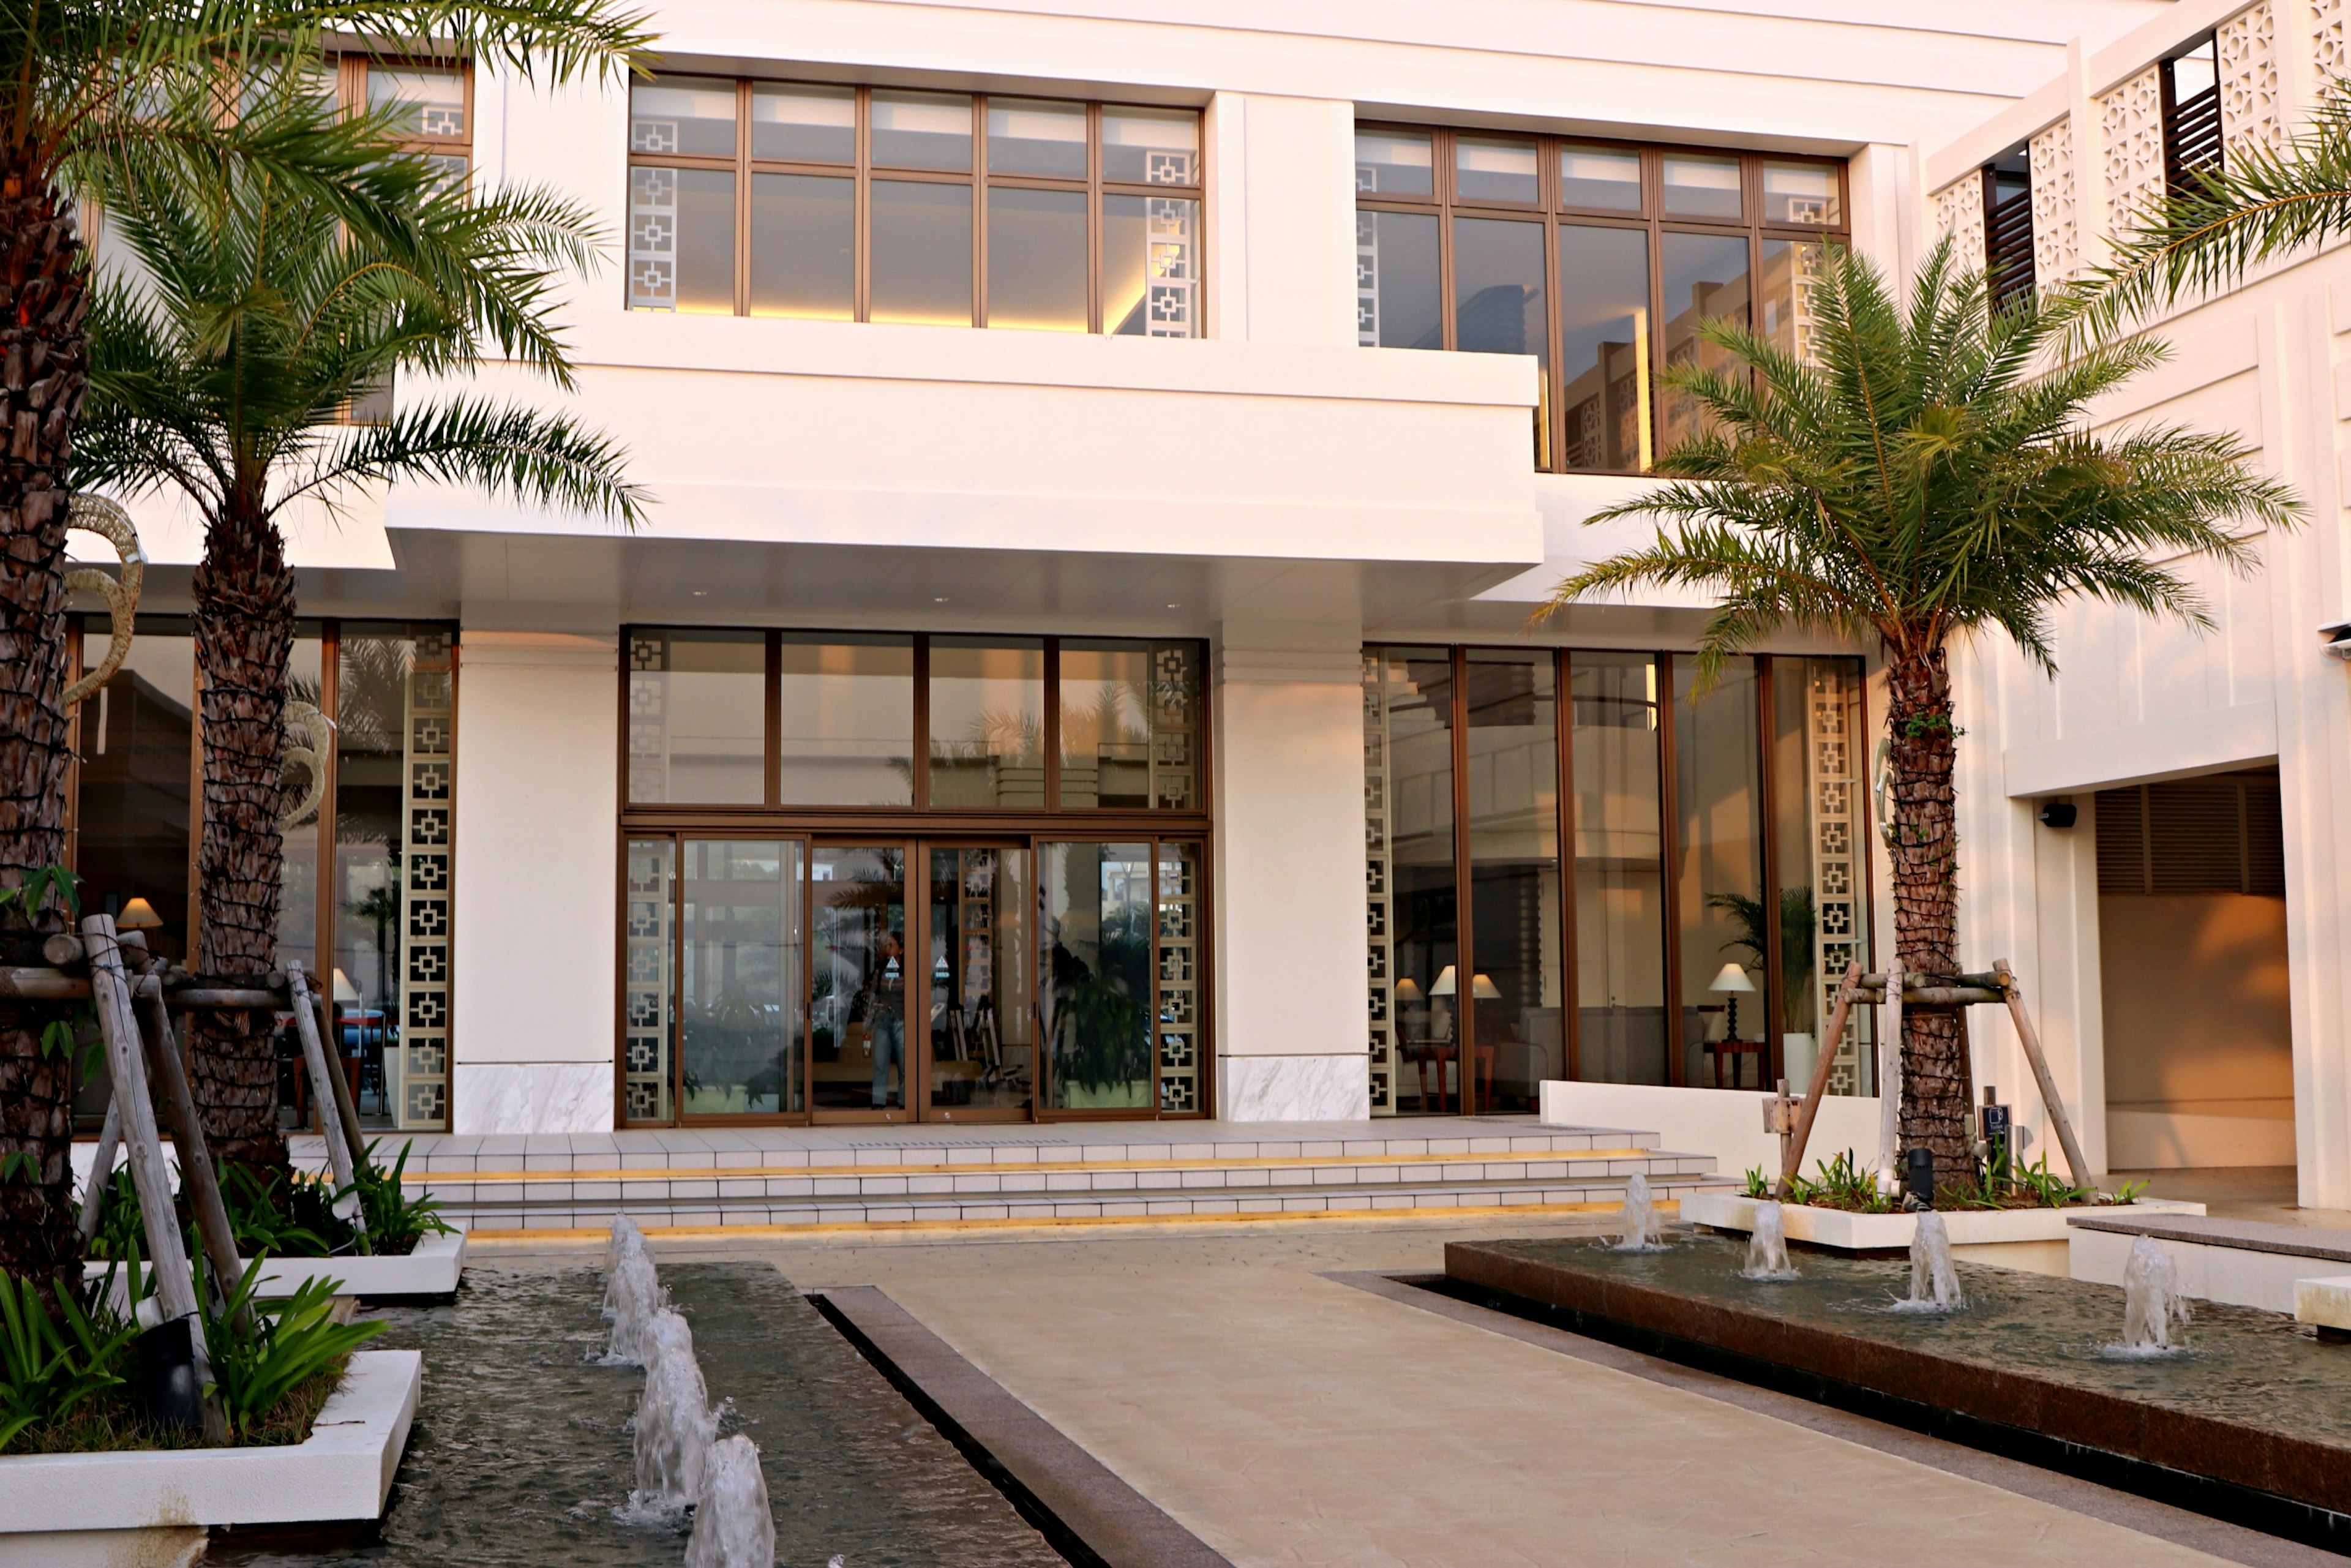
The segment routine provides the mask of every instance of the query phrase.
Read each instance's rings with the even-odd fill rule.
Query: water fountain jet
[[[1918,1312],[1951,1312],[1965,1306],[1950,1249],[1947,1225],[1941,1213],[1929,1209],[1917,1213],[1910,1249],[1910,1281],[1907,1299],[1895,1303],[1897,1311]]]
[[[716,1437],[717,1414],[711,1408],[704,1378],[694,1354],[691,1331],[683,1316],[665,1308],[654,1312],[642,1337],[646,1380],[632,1423],[637,1484],[621,1515],[633,1522],[677,1515],[697,1500],[703,1480],[706,1452]]]
[[[1757,1205],[1741,1275],[1749,1279],[1761,1281],[1789,1281],[1799,1277],[1790,1260],[1784,1234],[1784,1218],[1782,1203],[1771,1199]]]
[[[692,1532],[685,1554],[685,1568],[773,1568],[776,1551],[774,1521],[758,1449],[748,1437],[737,1434],[711,1444],[705,1457]]]
[[[2124,1354],[2140,1356],[2164,1354],[2185,1346],[2184,1328],[2189,1319],[2189,1302],[2180,1287],[2176,1262],[2168,1251],[2153,1236],[2139,1235],[2134,1242],[2124,1275],[2126,1303],[2123,1340],[2117,1349]],[[2175,1330],[2179,1330],[2178,1345],[2174,1343]]]
[[[649,1323],[665,1308],[667,1297],[649,1254],[641,1248],[632,1252],[623,1252],[613,1269],[607,1289],[607,1310],[612,1321],[610,1346],[603,1360],[610,1364],[650,1364],[646,1337]]]
[[[1646,1175],[1635,1173],[1627,1181],[1623,1207],[1623,1233],[1614,1250],[1638,1251],[1662,1247],[1662,1223],[1656,1210]]]

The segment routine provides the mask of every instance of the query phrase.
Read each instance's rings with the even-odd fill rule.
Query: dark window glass
[[[991,173],[1084,179],[1087,173],[1087,114],[1083,105],[1055,101],[990,98],[987,104],[987,167]]]
[[[1479,1112],[1533,1112],[1541,1081],[1564,1077],[1564,1025],[1560,909],[1558,758],[1554,663],[1552,652],[1471,650],[1466,654],[1468,836],[1471,886],[1471,1100]]]
[[[1639,153],[1627,149],[1571,144],[1561,148],[1562,203],[1563,206],[1638,214],[1643,206]]]
[[[1668,233],[1662,235],[1661,263],[1664,288],[1665,353],[1668,365],[1690,363],[1724,371],[1735,362],[1729,354],[1700,340],[1696,330],[1701,319],[1722,319],[1742,327],[1750,325],[1748,270],[1748,241],[1744,236]],[[1692,397],[1665,388],[1660,400],[1658,446],[1665,452],[1711,427],[1711,422]]]
[[[1663,161],[1664,209],[1666,216],[1739,222],[1743,215],[1740,161],[1733,157],[1668,154]]]
[[[1760,734],[1756,664],[1750,657],[1728,659],[1717,681],[1699,693],[1692,659],[1675,659],[1677,906],[1678,915],[1682,1082],[1690,1086],[1762,1089],[1769,1071],[1770,997],[1764,959],[1772,914],[1763,897]]]
[[[1457,195],[1462,201],[1495,201],[1531,204],[1540,199],[1539,162],[1534,142],[1463,136],[1455,140]]]
[[[874,165],[897,168],[967,172],[972,169],[972,104],[962,95],[875,90],[871,99],[871,158]]]
[[[852,178],[757,173],[752,176],[750,315],[850,320],[854,315],[854,182]]]
[[[758,159],[848,164],[855,160],[855,94],[850,88],[756,83],[751,90],[752,156]]]
[[[1081,332],[1088,330],[1087,199],[1084,192],[994,185],[987,190],[987,324],[992,327]]]
[[[1429,133],[1359,130],[1355,136],[1356,188],[1359,194],[1425,196],[1434,193],[1432,141]]]
[[[1040,844],[1039,1013],[1048,1051],[1049,1105],[1057,1110],[1148,1109],[1157,1104],[1153,1033],[1153,854],[1150,843],[1074,842]]]
[[[1444,346],[1438,220],[1435,215],[1367,211],[1357,212],[1358,319],[1359,340],[1364,345],[1438,350]]]
[[[1456,347],[1463,351],[1528,354],[1548,361],[1543,234],[1541,223],[1457,217],[1454,231]]]
[[[873,321],[967,326],[971,322],[972,267],[971,255],[972,191],[968,184],[874,180],[871,198],[872,250],[869,315]]]
[[[1648,237],[1646,229],[1562,225],[1559,231],[1564,429],[1562,466],[1585,471],[1630,471],[1648,466],[1651,410]]]

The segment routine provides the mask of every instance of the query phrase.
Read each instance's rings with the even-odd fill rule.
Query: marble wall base
[[[1219,1056],[1217,1062],[1220,1119],[1233,1122],[1294,1122],[1368,1120],[1370,1116],[1368,1057],[1360,1051],[1342,1055],[1294,1056]]]
[[[613,1068],[610,1062],[469,1063],[457,1061],[454,1092],[455,1133],[470,1134],[542,1133],[607,1132],[613,1128]]]

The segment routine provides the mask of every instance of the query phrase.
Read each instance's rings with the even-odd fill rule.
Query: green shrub
[[[0,1271],[0,1452],[29,1427],[60,1422],[87,1402],[125,1384],[126,1368],[139,1331],[134,1317],[117,1317],[107,1304],[114,1278],[110,1270],[96,1298],[99,1305],[87,1311],[68,1292],[59,1294],[54,1309],[45,1301],[35,1281]]]
[[[425,1236],[455,1232],[440,1213],[440,1200],[431,1196],[410,1198],[403,1184],[405,1165],[413,1145],[405,1142],[392,1168],[386,1172],[376,1160],[380,1140],[369,1143],[358,1169],[356,1184],[371,1247],[376,1252],[405,1253]]]
[[[298,1388],[328,1372],[337,1370],[355,1349],[390,1328],[382,1319],[347,1323],[335,1322],[335,1296],[342,1281],[313,1278],[283,1300],[255,1300],[266,1257],[256,1256],[217,1312],[203,1281],[204,1268],[200,1252],[197,1265],[204,1333],[213,1381],[234,1441],[261,1427]]]

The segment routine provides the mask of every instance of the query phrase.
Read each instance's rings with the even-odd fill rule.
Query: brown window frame
[[[1753,311],[1766,243],[1780,239],[1850,245],[1850,172],[1846,161],[1833,158],[1634,141],[1602,137],[1468,131],[1404,121],[1358,120],[1355,130],[1430,137],[1432,194],[1421,196],[1358,192],[1355,210],[1419,214],[1438,219],[1440,347],[1456,352],[1454,222],[1457,215],[1537,222],[1544,231],[1547,365],[1541,378],[1541,402],[1534,414],[1538,469],[1597,475],[1641,473],[1643,469],[1567,468],[1558,465],[1565,447],[1564,371],[1558,349],[1562,329],[1558,231],[1562,225],[1633,229],[1647,235],[1650,320],[1648,361],[1652,384],[1666,367],[1662,264],[1662,235],[1673,233],[1746,236],[1749,244],[1750,309]],[[1663,165],[1667,157],[1685,155],[1735,158],[1740,164],[1741,220],[1728,223],[1666,214]],[[1533,143],[1537,155],[1538,198],[1528,204],[1458,195],[1457,148],[1462,137]],[[1641,211],[1569,206],[1562,197],[1559,153],[1567,147],[1590,147],[1635,153],[1640,159]],[[1834,169],[1838,176],[1838,222],[1814,225],[1764,221],[1762,179],[1766,163],[1798,163]],[[1651,427],[1646,446],[1656,452],[1658,397],[1649,399]]]
[[[1105,110],[1156,107],[1029,94],[967,94],[971,113],[972,167],[962,172],[876,164],[872,154],[872,93],[897,90],[890,86],[852,88],[854,117],[852,162],[834,163],[754,157],[753,92],[760,86],[838,89],[845,84],[780,78],[712,76],[680,70],[671,76],[733,81],[736,94],[736,150],[732,158],[628,152],[627,168],[655,167],[729,172],[734,180],[734,316],[749,317],[751,195],[755,175],[777,174],[852,179],[854,194],[852,321],[871,323],[872,188],[876,179],[964,186],[971,193],[970,327],[987,327],[987,192],[994,186],[1083,193],[1087,204],[1087,334],[1105,336],[1102,279],[1105,196],[1171,196],[1195,202],[1201,225],[1205,227],[1207,145],[1200,110],[1189,110],[1202,128],[1196,180],[1191,184],[1152,184],[1107,179],[1103,174],[1102,120]],[[1087,174],[1081,178],[990,172],[987,168],[987,118],[990,97],[1081,107],[1087,116]],[[1206,235],[1200,231],[1195,240],[1195,338],[1206,337]],[[664,312],[629,303],[628,267],[622,267],[622,308],[653,314]]]

